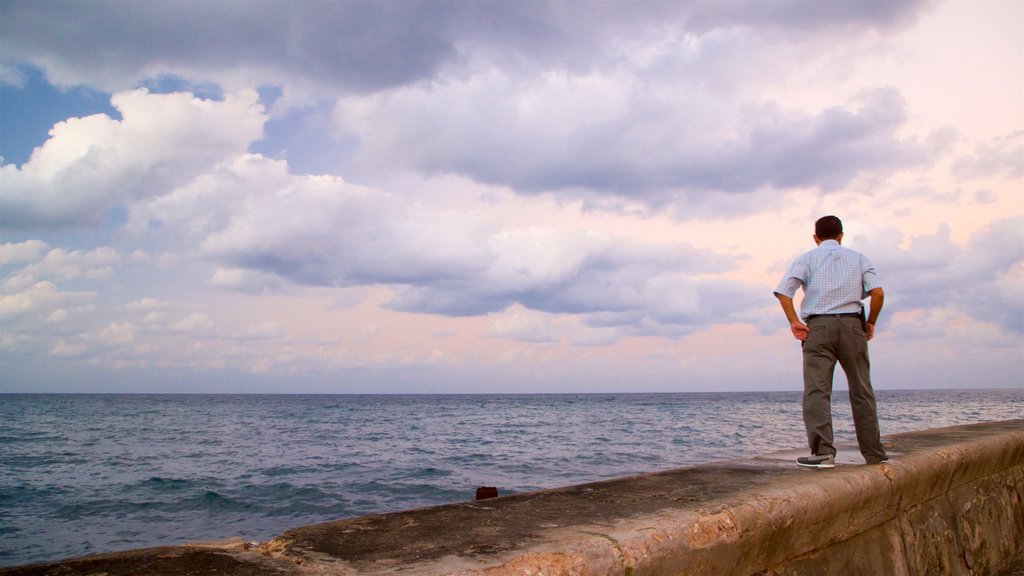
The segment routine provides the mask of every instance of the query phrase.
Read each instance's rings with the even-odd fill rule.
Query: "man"
[[[804,387],[803,416],[812,456],[797,458],[798,465],[815,468],[835,468],[835,451],[831,413],[832,380],[837,360],[846,374],[857,438],[862,455],[870,465],[888,461],[880,439],[875,398],[870,380],[870,367],[867,342],[873,337],[876,322],[883,305],[884,293],[867,258],[855,251],[842,247],[843,230],[841,220],[834,216],[826,216],[816,221],[814,238],[817,248],[800,256],[793,262],[774,292],[789,322],[793,336],[802,342]],[[800,286],[805,290],[801,310],[802,321],[795,311],[793,297]],[[862,299],[870,297],[869,311],[865,320]]]

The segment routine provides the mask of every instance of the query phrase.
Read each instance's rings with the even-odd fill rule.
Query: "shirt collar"
[[[821,248],[832,247],[840,247],[839,242],[834,239],[828,239],[820,242],[821,243],[817,246]]]

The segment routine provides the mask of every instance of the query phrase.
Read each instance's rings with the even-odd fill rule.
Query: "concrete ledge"
[[[460,575],[551,575],[729,574],[744,575],[995,574],[1009,569],[1024,545],[1024,419],[893,435],[883,439],[894,460],[887,465],[863,466],[855,447],[839,446],[844,457],[834,471],[806,470],[794,466],[788,452],[479,501],[330,522],[292,530],[269,542],[250,548],[238,541],[213,545],[147,549],[2,570],[3,575],[51,575],[75,573],[138,574],[192,574],[212,570],[219,574]]]

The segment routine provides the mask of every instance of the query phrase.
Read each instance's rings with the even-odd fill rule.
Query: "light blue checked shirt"
[[[835,240],[824,240],[814,249],[800,256],[793,262],[774,291],[792,299],[802,285],[805,293],[801,306],[801,315],[805,323],[808,316],[822,314],[855,313],[861,311],[861,301],[867,296],[869,291],[880,286],[873,266],[866,257],[855,251],[843,247]]]

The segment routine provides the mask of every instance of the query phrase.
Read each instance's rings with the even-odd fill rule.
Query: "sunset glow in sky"
[[[886,304],[871,348],[875,388],[1024,387],[1024,3],[1017,0],[590,2],[45,2],[0,0],[0,392],[620,392],[800,389],[800,353],[771,291],[792,257],[812,247],[813,221],[828,213],[844,219],[846,244],[872,259],[886,292]]]

